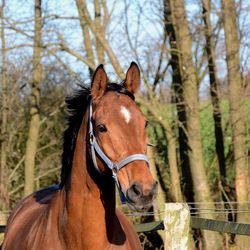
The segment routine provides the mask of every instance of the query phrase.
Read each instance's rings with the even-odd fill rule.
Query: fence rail
[[[208,219],[193,217],[191,217],[191,227],[195,229],[207,230],[216,231],[224,233],[229,233],[234,234],[245,235],[250,236],[250,224],[238,223],[234,222],[222,221]]]
[[[136,232],[140,233],[141,232],[151,232],[159,230],[164,230],[164,225],[163,221],[156,221],[152,222],[139,224],[136,224],[134,225]]]
[[[0,225],[0,233],[4,233],[5,227],[5,225]]]

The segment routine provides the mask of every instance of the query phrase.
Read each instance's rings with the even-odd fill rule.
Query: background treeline
[[[65,0],[61,1],[51,0],[1,0],[0,16],[1,20],[1,75],[0,98],[1,115],[0,124],[1,163],[0,168],[0,212],[10,211],[21,198],[37,189],[59,182],[62,146],[62,135],[66,125],[64,99],[66,95],[83,83],[89,84],[93,71],[102,62],[114,81],[120,82],[124,77],[124,71],[133,59],[140,66],[143,86],[137,100],[149,120],[148,137],[152,146],[148,150],[153,173],[159,181],[159,193],[154,212],[157,219],[161,219],[164,202],[193,202],[192,208],[202,217],[214,219],[227,219],[250,224],[249,202],[250,193],[249,184],[249,157],[250,149],[249,136],[250,52],[249,28],[250,24],[250,3],[246,0],[179,0],[147,1]],[[222,235],[216,232],[195,232],[190,238],[190,249],[227,249],[236,245],[240,250],[250,245],[250,239],[246,237]],[[142,236],[145,248],[160,249],[161,241],[155,236],[148,236],[148,241]],[[238,213],[229,216],[225,213],[216,213],[216,209],[226,210],[238,208]]]

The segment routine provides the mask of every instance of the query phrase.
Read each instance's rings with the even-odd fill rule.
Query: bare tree
[[[239,55],[240,41],[239,43],[236,12],[236,6],[234,0],[221,0],[222,5],[223,21],[225,35],[226,53],[226,57],[228,73],[229,94],[230,112],[230,119],[232,130],[232,137],[235,172],[235,180],[236,196],[238,204],[238,209],[247,209],[248,207],[247,203],[248,199],[249,181],[249,176],[247,156],[246,135],[246,127],[243,102],[244,102],[241,75],[240,68]],[[242,249],[243,249],[250,244],[250,239],[242,236],[236,236],[237,245]],[[250,218],[248,214],[240,213],[237,216],[237,221],[246,223],[250,221]]]
[[[2,0],[2,5],[0,10],[1,18],[1,42],[2,48],[1,46],[2,60],[1,74],[2,92],[2,101],[1,116],[2,120],[1,125],[1,135],[0,139],[1,147],[1,155],[0,176],[0,197],[1,203],[0,208],[5,209],[8,207],[7,187],[6,178],[8,170],[6,165],[7,161],[7,145],[6,140],[7,136],[7,115],[8,111],[7,96],[7,88],[6,57],[5,36],[5,25],[4,16],[5,0]]]
[[[199,203],[198,207],[202,208],[206,202],[206,208],[209,207],[214,210],[214,205],[212,205],[212,198],[204,166],[200,133],[199,111],[198,98],[198,82],[192,56],[192,42],[190,34],[184,6],[184,0],[171,0],[170,4],[172,9],[174,26],[178,50],[180,55],[180,60],[184,102],[185,103],[187,132],[188,142],[189,147],[188,152],[190,163],[192,177],[195,197],[195,201]],[[204,245],[205,249],[220,249],[222,245],[222,240],[218,233],[212,232],[203,232]],[[213,218],[215,217],[211,214],[206,217]]]
[[[182,172],[183,193],[188,202],[193,202],[193,188],[192,179],[189,160],[187,150],[188,152],[188,145],[186,129],[186,114],[183,94],[182,77],[181,78],[180,61],[175,32],[173,22],[173,14],[171,9],[171,5],[169,0],[163,0],[164,12],[164,30],[169,38],[170,52],[171,56],[170,60],[170,64],[172,69],[172,82],[173,94],[172,99],[173,103],[175,103],[177,111],[178,119],[178,140],[179,144],[180,164]]]
[[[30,111],[30,121],[29,128],[28,137],[26,145],[25,160],[25,176],[24,195],[28,195],[34,191],[34,179],[35,159],[38,143],[39,138],[40,118],[39,110],[40,104],[40,86],[42,74],[41,63],[41,42],[42,20],[42,13],[41,6],[42,0],[35,0],[35,32],[34,39],[33,62],[33,67],[31,87],[30,106],[31,104]]]
[[[77,5],[79,14],[80,23],[87,23],[89,29],[92,33],[92,34],[95,38],[95,40],[99,42],[99,46],[100,44],[107,55],[114,69],[118,75],[122,80],[125,76],[122,68],[119,61],[115,55],[114,51],[113,50],[105,36],[103,31],[99,33],[98,26],[97,27],[96,24],[95,20],[92,20],[88,9],[85,0],[76,0]],[[102,1],[103,7],[103,8],[106,14],[104,15],[108,16],[107,11],[108,11],[106,7],[106,1],[104,0]],[[103,23],[104,21],[103,27],[105,28],[106,26],[105,22],[106,24],[107,17],[105,17]],[[91,48],[91,52],[92,50],[94,48]]]
[[[102,18],[101,7],[100,0],[94,0],[95,16],[95,24],[97,31],[97,32],[102,33],[105,35],[105,28],[103,24],[102,26]],[[104,64],[104,50],[102,44],[98,41],[100,40],[96,39],[96,52],[98,60],[98,64]],[[103,1],[103,4],[105,4],[105,1]]]
[[[79,14],[79,18],[83,36],[85,51],[86,49],[86,56],[93,66],[94,65],[95,65],[94,59],[94,55],[92,45],[89,28],[88,22],[87,24],[86,20],[85,15],[83,10],[87,7],[84,2],[85,1],[80,0],[76,0],[77,8]],[[89,71],[91,77],[93,75],[94,69],[89,66]],[[98,19],[98,23],[99,25],[99,21]]]
[[[203,17],[205,28],[205,33],[206,43],[205,47],[207,55],[210,84],[210,91],[212,102],[213,110],[214,128],[215,132],[216,150],[219,166],[220,172],[220,179],[224,182],[226,179],[226,169],[225,164],[224,147],[224,143],[222,127],[222,122],[220,106],[219,99],[219,85],[217,77],[217,71],[215,61],[214,43],[210,18],[211,0],[202,0],[203,13]]]

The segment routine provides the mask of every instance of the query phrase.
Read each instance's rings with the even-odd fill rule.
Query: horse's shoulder
[[[20,239],[23,244],[35,244],[35,240],[36,241],[44,235],[47,219],[51,216],[49,216],[51,208],[51,202],[54,198],[58,192],[60,190],[58,186],[50,186],[52,187],[45,188],[31,194],[19,202],[13,211],[11,215],[8,220],[6,230],[3,246],[8,246],[8,249],[22,249],[14,241],[13,243],[13,238]],[[40,236],[37,238],[38,234]]]
[[[47,205],[55,193],[55,192],[59,190],[59,187],[57,186],[51,186],[46,188],[45,188],[35,192],[26,197],[19,202],[14,209],[10,217],[9,216],[8,224],[12,221],[19,215],[22,213],[25,213],[30,214],[40,208],[45,207],[45,205]]]

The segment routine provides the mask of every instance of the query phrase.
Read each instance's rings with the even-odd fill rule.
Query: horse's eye
[[[145,127],[146,129],[149,123],[149,121],[146,121],[145,123]]]
[[[97,127],[98,131],[102,133],[107,132],[107,129],[105,125],[104,124],[101,124],[97,125]]]

